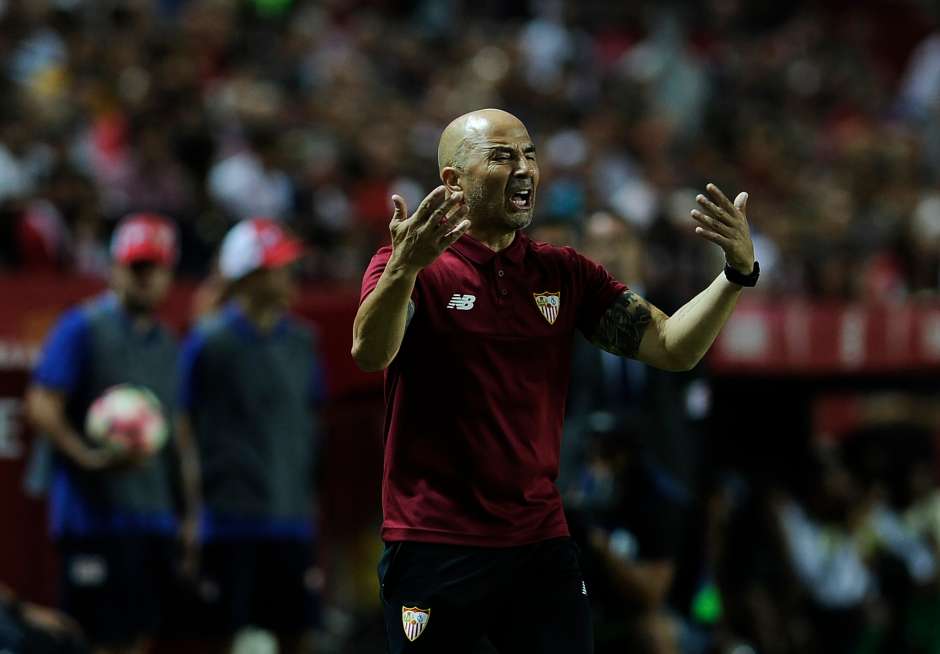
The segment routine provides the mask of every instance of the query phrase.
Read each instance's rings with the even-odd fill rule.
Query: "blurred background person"
[[[185,477],[174,468],[191,455],[185,438],[178,439],[179,449],[165,448],[151,457],[93,444],[85,433],[86,415],[92,403],[108,389],[127,382],[152,390],[172,421],[177,395],[177,341],[154,315],[169,289],[177,254],[175,229],[168,218],[151,214],[134,214],[123,220],[113,235],[111,290],[64,314],[48,338],[29,391],[27,407],[30,420],[56,449],[49,490],[51,532],[58,544],[62,567],[62,607],[81,624],[96,652],[145,652],[156,630],[175,575],[176,536],[180,526],[176,508],[174,481]]]
[[[670,608],[669,597],[676,577],[689,499],[686,491],[650,455],[635,424],[611,418],[606,424],[599,424],[590,434],[590,455],[580,468],[577,484],[570,494],[566,506],[571,520],[573,536],[582,543],[587,574],[591,579],[598,653],[630,650],[646,654],[675,654],[681,651],[682,619]]]
[[[320,617],[319,596],[322,584],[314,562],[315,535],[314,504],[315,459],[319,436],[317,410],[326,397],[321,364],[311,327],[287,314],[295,290],[294,267],[303,254],[303,246],[271,219],[255,218],[237,223],[226,235],[219,254],[219,271],[227,286],[228,300],[218,311],[204,318],[187,340],[182,359],[182,403],[185,413],[182,432],[192,432],[199,454],[204,512],[201,527],[201,572],[209,583],[209,608],[203,633],[215,633],[222,640],[215,646],[224,652],[232,638],[247,627],[261,627],[277,635],[282,652],[308,652]]]
[[[23,602],[6,586],[0,584],[0,648],[9,652],[28,652],[38,654],[82,654],[88,651],[79,625],[63,613],[27,602]]]

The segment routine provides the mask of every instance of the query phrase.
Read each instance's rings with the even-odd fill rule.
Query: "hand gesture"
[[[80,467],[93,472],[108,471],[126,471],[140,467],[149,459],[149,455],[138,448],[118,448],[105,446],[89,447],[85,446],[75,461]]]
[[[23,603],[22,608],[22,620],[35,629],[57,638],[81,638],[82,630],[76,621],[63,613],[31,603]]]
[[[180,571],[183,576],[189,579],[198,579],[200,551],[199,534],[199,520],[197,511],[187,512],[181,522],[179,535],[182,548],[182,552],[180,564]]]
[[[715,184],[707,184],[706,189],[711,199],[701,194],[695,199],[704,211],[692,210],[690,215],[699,225],[695,230],[697,234],[721,247],[725,254],[728,264],[743,274],[748,275],[754,270],[754,249],[746,216],[747,193],[739,193],[733,204]]]
[[[468,211],[462,192],[448,194],[444,186],[439,186],[424,199],[414,214],[408,217],[407,207],[403,198],[395,194],[392,198],[395,208],[389,227],[392,239],[392,262],[417,271],[429,265],[468,230],[471,223],[465,219]]]

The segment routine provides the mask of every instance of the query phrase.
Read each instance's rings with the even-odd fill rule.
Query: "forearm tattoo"
[[[592,343],[615,355],[629,357],[635,357],[646,329],[651,321],[651,312],[648,304],[634,292],[627,290],[614,302],[600,320],[591,339]]]

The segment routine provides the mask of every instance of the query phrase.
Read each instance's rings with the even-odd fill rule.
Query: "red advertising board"
[[[715,374],[806,374],[819,375],[842,374],[889,374],[926,372],[940,369],[940,302],[917,304],[875,304],[857,305],[817,303],[795,300],[775,301],[760,299],[742,303],[724,328],[710,354],[710,370]]]

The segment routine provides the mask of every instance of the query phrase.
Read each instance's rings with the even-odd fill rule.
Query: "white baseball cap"
[[[257,270],[275,268],[287,265],[296,261],[304,255],[305,249],[300,241],[287,233],[277,221],[269,218],[252,218],[240,222],[231,228],[224,238],[221,246],[219,258],[219,269],[223,278],[230,280],[237,280]]]

